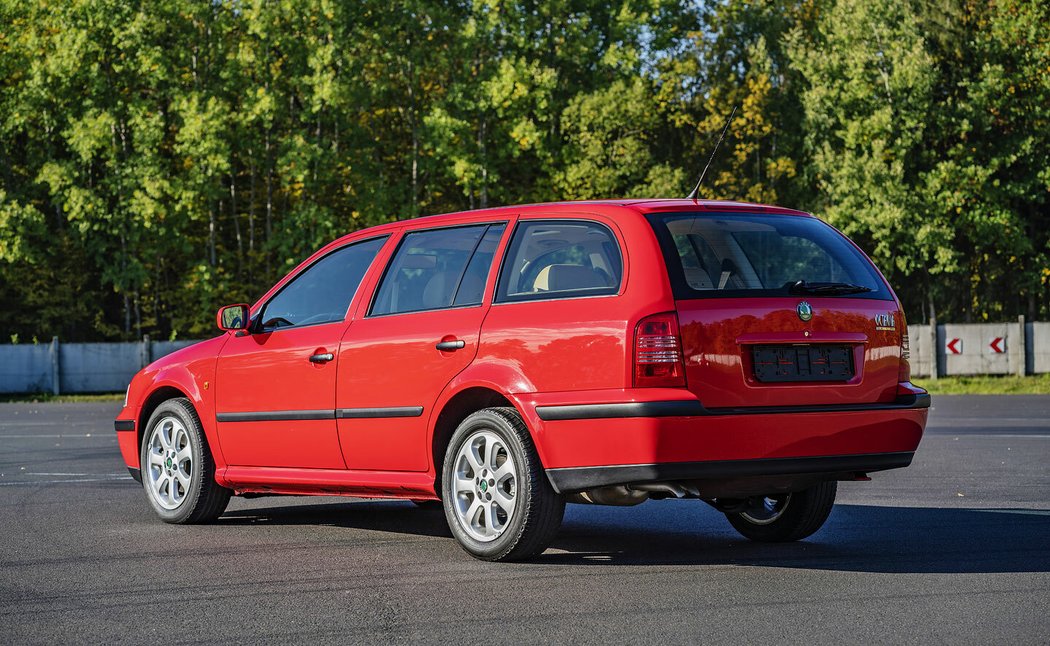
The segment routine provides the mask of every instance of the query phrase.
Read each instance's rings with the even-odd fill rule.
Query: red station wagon
[[[253,305],[227,305],[216,316],[223,335],[168,355],[136,374],[115,424],[123,457],[157,514],[169,523],[200,523],[221,516],[232,494],[344,495],[440,502],[454,535],[468,553],[485,560],[521,559],[543,552],[559,529],[566,502],[630,506],[651,499],[696,498],[714,506],[743,536],[763,542],[804,539],[821,527],[833,507],[837,481],[867,480],[870,472],[908,466],[923,434],[931,397],[911,383],[903,309],[885,279],[860,249],[836,230],[806,213],[771,206],[687,200],[623,200],[518,206],[419,218],[358,231],[332,242],[306,260]]]

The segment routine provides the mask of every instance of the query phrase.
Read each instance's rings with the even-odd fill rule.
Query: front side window
[[[258,318],[263,331],[287,327],[319,324],[344,320],[350,303],[364,275],[388,237],[383,236],[345,246],[324,256],[299,274],[265,305]]]
[[[650,220],[661,242],[677,298],[807,295],[845,296],[886,299],[893,298],[870,262],[839,233],[816,218],[788,215],[744,214],[740,213],[708,214],[651,214]]]
[[[606,226],[588,221],[559,220],[555,221],[523,221],[516,229],[505,259],[497,294],[497,301],[534,300],[617,294],[622,276],[622,258],[616,238]]]
[[[422,311],[480,304],[492,258],[505,225],[498,223],[411,232],[404,237],[379,286],[370,313],[374,316]]]

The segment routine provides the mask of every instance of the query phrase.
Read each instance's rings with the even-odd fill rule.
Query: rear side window
[[[352,299],[366,271],[388,238],[385,236],[348,245],[336,250],[321,258],[299,274],[265,305],[259,316],[262,328],[271,330],[285,327],[318,324],[343,320]]]
[[[492,258],[505,224],[500,223],[413,232],[405,235],[380,284],[369,315],[386,315],[480,304]]]
[[[504,262],[497,291],[497,301],[512,301],[578,297],[617,294],[622,278],[622,258],[616,238],[608,227],[595,222],[559,220],[555,221],[522,221],[516,229]]]
[[[834,229],[815,218],[786,215],[689,213],[685,214],[652,214],[649,218],[661,242],[677,298],[772,296],[779,295],[839,295],[863,298],[892,299],[890,292],[868,259]]]

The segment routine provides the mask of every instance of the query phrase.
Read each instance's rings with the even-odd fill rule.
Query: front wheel
[[[444,461],[442,483],[444,511],[451,530],[462,547],[476,558],[489,561],[518,560],[528,558],[544,551],[559,529],[564,511],[564,499],[553,491],[543,470],[527,429],[517,412],[511,408],[488,408],[472,414],[461,423],[451,439]]]
[[[803,539],[815,533],[827,520],[835,500],[837,485],[836,481],[828,481],[799,492],[756,497],[748,499],[748,507],[743,511],[726,513],[727,519],[740,534],[749,539],[762,542],[789,542]]]
[[[154,510],[165,522],[179,524],[208,522],[220,516],[226,507],[232,492],[215,482],[215,466],[199,419],[190,401],[182,397],[164,402],[154,411],[147,425],[140,453],[142,481],[148,499]]]

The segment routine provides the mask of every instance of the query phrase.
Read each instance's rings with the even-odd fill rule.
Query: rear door
[[[365,316],[359,316],[340,344],[336,402],[339,436],[346,463],[349,469],[393,471],[425,471],[429,467],[428,422],[433,406],[446,384],[469,364],[477,352],[479,333],[488,305],[493,259],[508,223],[502,221],[406,232],[378,285]]]
[[[844,404],[890,402],[896,397],[904,319],[888,286],[864,254],[835,230],[811,216],[731,213],[686,213],[649,215],[663,248],[676,298],[688,386],[707,408]]]

